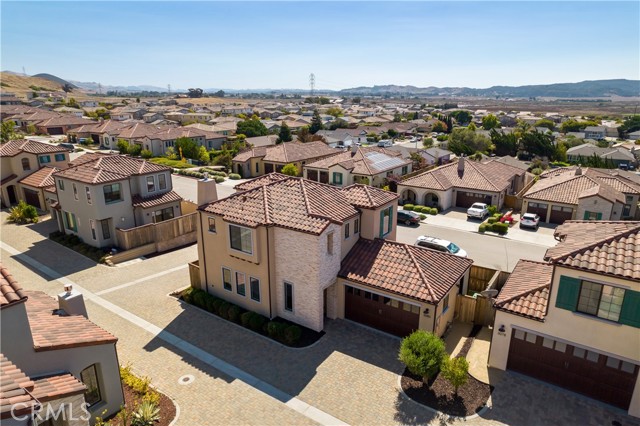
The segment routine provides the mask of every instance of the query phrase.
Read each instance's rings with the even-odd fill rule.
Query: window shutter
[[[602,213],[597,213],[596,216],[596,220],[601,220],[602,218]]]
[[[629,325],[640,329],[640,292],[629,290],[625,290],[625,294],[623,302],[619,319],[618,323]]]
[[[379,237],[382,238],[384,234],[384,215],[385,211],[381,209],[380,214],[380,228]]]
[[[585,210],[583,219],[585,220],[589,220],[590,213],[587,210],[586,212]]]
[[[391,232],[391,230],[393,226],[393,207],[389,207],[389,219],[388,232]]]
[[[580,289],[580,280],[576,278],[564,276],[561,276],[560,278],[556,301],[556,307],[572,311],[576,310]]]

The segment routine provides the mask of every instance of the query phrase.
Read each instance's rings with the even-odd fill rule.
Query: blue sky
[[[486,87],[494,85],[520,85],[616,78],[640,79],[640,2],[483,2],[103,2],[13,2],[2,0],[1,5],[1,70],[21,71],[24,65],[28,74],[47,72],[69,80],[100,82],[104,85],[152,85],[177,88],[308,88],[309,73],[315,73],[317,89],[337,89],[378,84]]]

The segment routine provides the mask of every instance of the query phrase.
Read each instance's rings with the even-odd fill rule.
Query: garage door
[[[345,286],[345,318],[379,329],[388,333],[400,336],[405,336],[418,329],[420,308],[419,306],[402,302],[382,295],[349,286]]]
[[[573,207],[564,207],[560,206],[552,205],[550,217],[550,223],[558,224],[562,224],[567,220],[571,220],[573,215]]]
[[[546,218],[547,214],[548,204],[532,202],[529,202],[528,205],[527,209],[527,213],[534,213],[539,215],[541,223],[542,222],[546,222]]]
[[[458,207],[469,208],[473,204],[477,202],[484,203],[490,205],[491,203],[492,197],[488,195],[473,192],[457,191],[456,198],[456,206]]]
[[[39,209],[43,209],[41,208],[39,196],[37,191],[32,190],[24,188],[24,192],[25,198],[25,202],[30,205],[34,206]]]
[[[604,402],[628,410],[639,368],[637,365],[615,358],[531,333],[520,330],[514,330],[511,339],[507,368],[554,384]]]
[[[64,134],[63,128],[61,127],[49,127],[51,128],[47,128],[47,133],[50,135],[60,135]]]

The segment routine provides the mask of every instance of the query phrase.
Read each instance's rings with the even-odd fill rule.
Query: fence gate
[[[479,295],[475,298],[467,295],[458,295],[456,301],[456,316],[459,321],[464,322],[473,322],[474,324],[486,326],[488,325],[492,325],[494,320],[494,310],[491,299]]]

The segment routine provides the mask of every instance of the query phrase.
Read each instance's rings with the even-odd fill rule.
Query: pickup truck
[[[487,204],[481,203],[474,203],[467,211],[467,217],[470,218],[477,218],[482,220],[489,215],[488,208]]]

